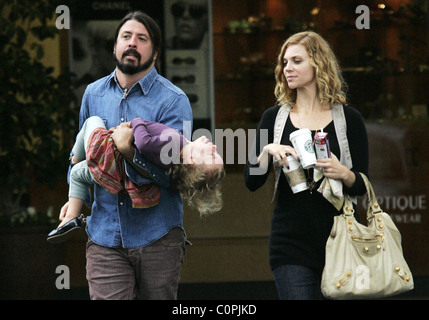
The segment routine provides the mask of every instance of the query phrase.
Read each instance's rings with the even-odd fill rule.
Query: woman
[[[249,159],[245,169],[245,183],[249,190],[254,191],[261,187],[266,182],[271,166],[275,163],[274,168],[288,164],[286,157],[291,155],[298,160],[298,156],[289,139],[290,133],[302,128],[311,129],[313,137],[316,131],[321,129],[328,133],[331,155],[329,159],[319,159],[314,167],[323,173],[323,179],[315,180],[314,169],[305,170],[309,189],[294,195],[283,174],[277,175],[279,179],[275,189],[278,194],[271,224],[270,244],[270,263],[280,299],[320,299],[320,281],[324,265],[326,241],[330,232],[334,216],[340,213],[317,189],[326,177],[342,182],[344,192],[351,196],[363,195],[366,191],[364,183],[358,172],[368,173],[368,138],[363,119],[358,111],[347,105],[344,90],[345,86],[337,60],[328,43],[319,34],[312,32],[302,32],[291,36],[282,45],[275,71],[276,82],[275,93],[277,104],[264,112],[260,121],[254,147],[256,151],[257,159]],[[286,110],[286,117],[284,128],[279,137],[279,143],[273,143],[275,138],[274,127],[279,110]],[[268,131],[268,144],[261,146],[262,136]],[[264,174],[251,174],[257,171]],[[343,131],[337,128],[348,128]]]

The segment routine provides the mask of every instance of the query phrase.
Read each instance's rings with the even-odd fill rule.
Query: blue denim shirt
[[[161,200],[159,204],[151,208],[139,209],[132,208],[131,200],[127,193],[121,193],[115,196],[108,193],[98,185],[94,185],[94,200],[86,229],[89,236],[95,243],[109,247],[117,247],[134,248],[147,245],[155,241],[167,233],[173,227],[183,227],[183,204],[179,193],[169,187],[169,177],[164,170],[149,162],[136,150],[133,162],[147,171],[155,182],[160,185],[161,193]],[[89,116],[100,116],[108,129],[138,117],[149,120],[163,123],[182,132],[185,120],[192,125],[192,112],[189,100],[182,90],[157,73],[156,69],[152,68],[150,72],[133,86],[125,95],[117,81],[114,70],[110,75],[96,81],[88,86],[83,96],[79,119],[79,129],[85,121]],[[133,182],[139,185],[148,182],[147,178],[143,178],[126,161],[126,172]]]

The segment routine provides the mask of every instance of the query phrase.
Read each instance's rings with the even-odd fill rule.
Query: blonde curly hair
[[[305,31],[290,36],[283,44],[277,59],[277,64],[275,70],[275,74],[276,84],[274,92],[278,104],[288,104],[292,106],[296,105],[297,94],[297,90],[289,88],[283,71],[285,66],[283,61],[286,50],[292,45],[300,44],[304,46],[310,58],[310,64],[314,67],[317,87],[317,91],[319,99],[322,104],[328,104],[332,106],[334,103],[346,104],[346,96],[345,92],[347,87],[342,75],[341,69],[330,45],[325,39],[315,32],[311,31]]]
[[[192,208],[198,210],[201,216],[203,216],[220,211],[223,205],[221,189],[221,182],[226,174],[223,166],[215,166],[211,168],[204,164],[185,164],[175,164],[171,166],[170,173],[177,189],[181,194],[184,200],[187,200],[188,205]]]

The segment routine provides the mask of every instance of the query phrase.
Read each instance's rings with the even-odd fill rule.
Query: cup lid
[[[302,128],[302,129],[297,130],[291,133],[289,139],[290,137],[290,141],[291,140],[295,137],[301,134],[310,134],[311,136],[311,132],[310,129],[306,128]]]

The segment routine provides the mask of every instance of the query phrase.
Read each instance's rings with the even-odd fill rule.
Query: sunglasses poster
[[[212,82],[210,68],[212,64],[210,60],[210,36],[209,1],[205,0],[164,0],[164,7],[165,35],[166,47],[166,64],[167,78],[180,87],[187,95],[190,101],[193,111],[193,115],[198,127],[198,120],[205,119],[210,122],[212,111],[210,99],[210,90],[212,90]],[[206,124],[204,127],[210,126],[210,124]]]
[[[187,50],[197,50],[207,48],[208,44],[208,29],[209,25],[208,8],[207,0],[165,0],[164,2],[166,41],[166,45],[167,49],[178,50],[182,49]]]

